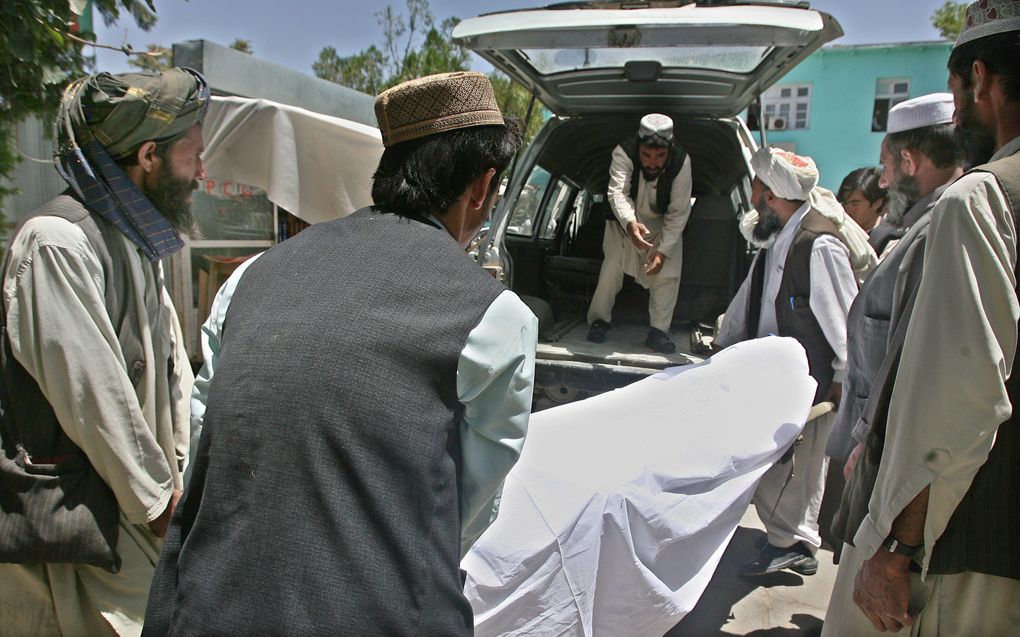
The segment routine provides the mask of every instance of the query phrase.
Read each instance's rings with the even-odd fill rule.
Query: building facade
[[[952,44],[944,41],[929,42],[836,46],[824,48],[811,55],[762,96],[768,143],[815,158],[821,174],[821,185],[835,191],[845,175],[857,168],[878,165],[880,144],[883,138],[888,110],[898,102],[925,94],[947,91],[947,64]]]

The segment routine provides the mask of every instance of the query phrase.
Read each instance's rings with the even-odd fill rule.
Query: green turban
[[[197,72],[184,68],[172,68],[160,74],[135,73],[117,74],[102,73],[75,81],[65,90],[57,124],[58,156],[92,141],[98,141],[113,159],[118,160],[130,154],[146,141],[168,142],[184,135],[192,126],[201,122],[209,102],[209,89],[203,77]]]

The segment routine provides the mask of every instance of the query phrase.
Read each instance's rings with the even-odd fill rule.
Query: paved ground
[[[669,632],[665,637],[707,637],[741,635],[760,637],[805,637],[819,635],[837,569],[833,564],[831,551],[824,548],[818,554],[819,572],[812,576],[802,576],[788,570],[758,578],[742,578],[736,573],[742,565],[753,560],[765,538],[764,528],[751,505],[745,514],[710,583],[694,610]]]

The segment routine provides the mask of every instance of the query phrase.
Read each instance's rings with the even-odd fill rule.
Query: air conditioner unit
[[[775,130],[779,131],[788,129],[788,124],[786,118],[782,117],[774,117],[769,120],[768,127],[769,130]]]

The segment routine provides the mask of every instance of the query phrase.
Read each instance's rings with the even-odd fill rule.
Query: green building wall
[[[797,154],[812,156],[819,168],[821,186],[835,190],[846,174],[859,167],[878,165],[880,146],[884,132],[872,132],[872,117],[876,95],[876,81],[885,77],[910,79],[909,98],[947,90],[947,64],[952,45],[946,41],[895,44],[834,46],[822,49],[811,55],[781,80],[777,85],[810,83],[812,87],[810,117],[807,130],[766,131],[769,143],[794,144]]]

